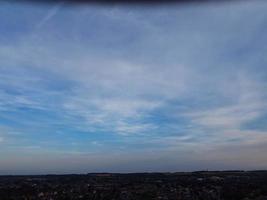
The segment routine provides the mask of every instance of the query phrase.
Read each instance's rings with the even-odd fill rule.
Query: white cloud
[[[197,111],[189,114],[192,118],[193,122],[205,126],[213,128],[225,128],[223,129],[239,128],[243,124],[259,117],[265,112],[266,105],[264,87],[265,89],[265,84],[256,80],[252,80],[248,75],[243,74],[242,77],[237,80],[232,80],[232,82],[226,87],[223,86],[223,89],[227,91],[223,93],[225,94],[232,89],[227,87],[231,85],[234,89],[235,93],[230,96],[224,96],[230,100],[230,103],[215,107],[216,108],[208,108],[208,110]]]
[[[203,143],[208,143],[209,148],[213,146],[217,148],[221,145],[251,145],[249,144],[259,145],[267,142],[266,132],[262,131],[252,130],[245,128],[245,125],[254,121],[255,121],[266,113],[266,97],[265,90],[266,84],[245,73],[238,73],[238,79],[233,80],[230,84],[232,88],[225,87],[221,88],[227,91],[223,92],[226,103],[219,106],[212,106],[202,110],[190,111],[184,115],[189,118],[194,126],[197,126],[199,130],[203,130],[204,134],[203,137],[207,140]],[[228,91],[234,90],[234,93]]]
[[[59,3],[49,10],[48,12],[40,21],[36,26],[36,28],[40,28],[46,24],[47,22],[53,18],[64,4],[65,2],[63,1]]]
[[[143,123],[128,123],[124,121],[117,121],[115,125],[115,132],[122,135],[126,135],[139,133],[143,134],[146,133],[150,134],[157,129],[157,126],[155,124]]]
[[[144,132],[148,130],[153,130],[155,125],[144,123],[141,122],[147,116],[149,112],[161,105],[161,102],[155,101],[150,101],[143,99],[135,98],[137,99],[123,98],[113,98],[97,97],[93,95],[76,95],[72,98],[70,98],[65,103],[64,107],[69,114],[73,116],[81,117],[87,125],[89,129],[95,126],[101,127],[100,129],[116,132],[120,134],[126,135],[132,133],[140,133]]]
[[[166,156],[176,166],[190,160],[207,159],[211,164],[220,156],[228,159],[237,157],[238,153],[233,156],[229,154],[228,148],[233,150],[235,145],[240,145],[239,153],[243,156],[242,162],[248,165],[250,161],[241,150],[256,152],[257,147],[267,142],[265,131],[242,130],[243,125],[260,117],[266,110],[266,82],[255,77],[256,70],[245,70],[258,65],[259,54],[248,56],[250,63],[238,58],[240,49],[249,50],[243,45],[256,40],[253,36],[265,22],[266,14],[257,15],[259,7],[230,6],[208,9],[192,8],[167,10],[160,9],[155,12],[130,11],[103,9],[94,11],[84,7],[81,12],[67,10],[57,13],[60,5],[47,12],[46,16],[40,21],[37,29],[31,34],[23,34],[16,40],[0,45],[0,68],[8,72],[0,74],[0,84],[16,89],[23,94],[9,94],[0,89],[0,111],[9,111],[17,106],[43,109],[49,112],[58,111],[66,121],[44,120],[40,123],[24,119],[20,119],[25,125],[41,130],[46,125],[53,127],[54,123],[62,123],[76,129],[97,132],[101,130],[107,132],[114,132],[125,136],[132,135],[140,138],[136,143],[131,136],[129,144],[146,144],[146,148],[116,156],[109,154],[108,159],[103,154],[89,159],[99,164],[94,164],[97,168],[101,165],[112,163],[114,157],[121,163],[129,161],[129,157],[135,161],[146,160],[150,155],[147,151],[153,151],[153,159],[160,161]],[[191,122],[191,128],[180,130],[179,120],[172,129],[179,130],[176,135],[169,136],[168,127],[164,129],[154,121],[144,122],[147,116],[167,107],[169,118],[185,118]],[[51,91],[50,84],[61,80],[49,80],[42,85],[38,84],[52,75],[74,83],[67,91]],[[51,29],[40,28],[54,19],[58,27],[51,25]],[[259,161],[264,159],[264,152],[254,160]],[[32,71],[41,71],[41,75],[31,75]],[[56,14],[62,13],[65,17],[53,18]],[[177,109],[178,104],[183,104],[184,110]],[[59,156],[55,159],[60,167],[66,167],[57,161]],[[79,160],[75,157],[79,162],[86,164],[83,158]],[[262,6],[260,10],[265,13],[266,7]],[[183,158],[178,162],[177,155]],[[189,107],[194,103],[200,105]],[[91,143],[97,145],[98,140]]]

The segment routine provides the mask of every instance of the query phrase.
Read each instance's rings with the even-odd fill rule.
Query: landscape
[[[267,200],[267,0],[46,0],[0,0],[0,200]]]
[[[82,175],[55,175],[33,176],[4,176],[0,177],[0,194],[1,200],[30,200],[34,199],[49,200],[141,200],[267,200],[267,171],[200,171],[202,172],[158,173],[141,173],[123,174],[101,173]]]

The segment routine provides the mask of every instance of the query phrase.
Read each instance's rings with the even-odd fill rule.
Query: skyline
[[[258,0],[216,3],[153,6],[149,7],[134,5],[72,5],[62,2],[56,4],[0,3],[0,174],[37,174],[60,173],[115,172],[185,171],[242,169],[246,170],[267,169],[267,65],[267,2]]]

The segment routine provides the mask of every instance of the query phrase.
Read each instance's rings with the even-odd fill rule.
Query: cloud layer
[[[59,173],[97,171],[162,171],[241,168],[250,169],[267,167],[266,155],[267,129],[265,125],[267,114],[267,92],[266,43],[266,3],[262,1],[249,2],[241,1],[232,3],[154,7],[126,6],[79,6],[71,7],[62,3],[51,5],[40,5],[1,3],[0,13],[0,22],[3,26],[0,37],[0,173]]]

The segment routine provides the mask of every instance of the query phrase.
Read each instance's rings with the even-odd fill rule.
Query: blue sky
[[[101,172],[187,171],[208,169],[212,170],[235,169],[267,169],[267,163],[267,55],[267,1],[240,1],[216,4],[161,5],[148,7],[135,5],[80,5],[71,6],[65,3],[51,4],[10,3],[1,1],[0,8],[0,174],[76,173]]]

